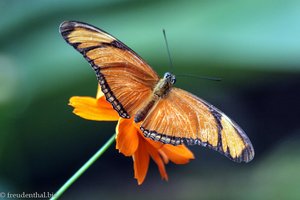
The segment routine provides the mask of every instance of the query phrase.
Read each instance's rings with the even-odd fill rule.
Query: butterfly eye
[[[176,80],[175,76],[172,74],[168,72],[167,71],[164,75],[164,79],[167,79],[169,83],[174,84],[175,84]]]
[[[164,79],[169,79],[171,76],[172,75],[168,72],[167,71],[164,75]]]
[[[171,80],[171,83],[174,84],[176,83],[176,78],[174,76]]]

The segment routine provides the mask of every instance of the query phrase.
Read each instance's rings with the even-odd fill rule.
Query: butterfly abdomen
[[[135,114],[134,121],[137,123],[145,119],[146,116],[150,110],[153,106],[154,106],[155,102],[159,99],[153,98],[145,104],[146,105],[141,108],[143,109],[141,109]]]

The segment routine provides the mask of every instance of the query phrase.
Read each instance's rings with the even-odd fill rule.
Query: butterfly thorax
[[[155,86],[153,91],[153,95],[158,97],[161,98],[167,95],[172,86],[175,82],[176,81],[175,76],[168,72],[166,72],[163,78],[159,80],[159,81]]]
[[[176,81],[175,75],[172,74],[168,72],[166,72],[163,78],[161,78],[155,86],[152,94],[148,101],[146,101],[142,107],[142,108],[139,109],[134,118],[134,120],[136,123],[141,121],[144,120],[148,113],[155,104],[160,98],[162,98],[166,97],[173,85]]]

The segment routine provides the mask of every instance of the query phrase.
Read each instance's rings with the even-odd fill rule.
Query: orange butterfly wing
[[[189,144],[197,144],[211,148],[223,154],[236,162],[248,162],[252,160],[254,156],[254,149],[249,139],[242,129],[237,124],[231,120],[223,113],[213,106],[188,92],[177,88],[172,88],[168,95],[166,97],[159,100],[149,113],[141,125],[141,129],[145,136],[164,143],[176,145],[183,143],[185,140]]]
[[[93,26],[81,22],[71,21],[65,21],[60,26],[60,33],[66,41],[78,51],[79,51],[90,64],[95,71],[98,80],[102,90],[105,95],[107,100],[111,103],[113,107],[119,114],[122,118],[129,118],[135,114],[142,105],[145,99],[147,99],[152,93],[152,89],[159,80],[158,76],[147,63],[140,58],[137,54],[124,44],[112,36],[101,30]]]

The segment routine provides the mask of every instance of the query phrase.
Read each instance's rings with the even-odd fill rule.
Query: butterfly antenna
[[[177,77],[188,77],[201,79],[215,81],[219,81],[223,80],[221,78],[213,77],[204,76],[200,76],[189,74],[183,74],[181,75],[177,75]],[[173,65],[172,61],[169,47],[167,38],[165,29],[163,29],[163,33],[166,46],[169,60],[170,68],[171,69],[170,71],[171,73],[173,69]]]
[[[223,79],[215,77],[201,76],[189,74],[179,74],[181,75],[177,75],[177,77],[188,77],[201,79],[213,81],[220,81]]]
[[[171,71],[170,69],[170,71],[171,73],[173,69],[173,65],[170,52],[168,43],[166,35],[165,29],[163,29],[163,33],[166,46],[168,54],[169,62]]]

